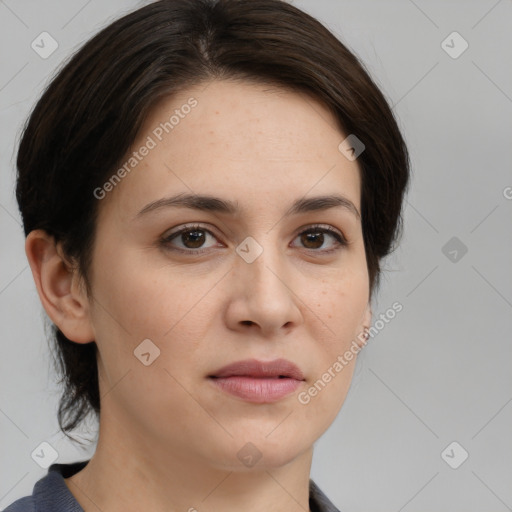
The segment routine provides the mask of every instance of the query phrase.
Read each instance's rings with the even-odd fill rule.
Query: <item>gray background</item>
[[[362,350],[349,396],[333,425],[316,444],[311,476],[343,512],[437,511],[494,512],[512,510],[512,343],[512,273],[511,269],[512,157],[512,0],[444,1],[303,0],[292,2],[327,24],[363,61],[395,110],[411,153],[413,172],[411,188],[406,204],[404,236],[400,248],[385,261],[381,291],[374,303],[375,319],[398,300],[404,309]],[[124,0],[20,1],[0,0],[0,39],[2,54],[0,81],[1,140],[0,207],[0,324],[2,328],[0,407],[1,450],[0,472],[0,509],[32,491],[33,484],[46,473],[30,456],[42,442],[48,442],[59,452],[58,462],[73,462],[91,457],[95,446],[84,451],[71,445],[58,431],[56,412],[59,389],[50,370],[51,360],[44,335],[42,310],[24,252],[24,240],[14,195],[15,143],[28,112],[63,59],[103,26],[142,3]],[[42,31],[48,31],[60,46],[44,60],[30,46]],[[455,30],[470,44],[465,52],[453,59],[441,44]],[[455,440],[460,446],[444,455],[454,466],[460,463],[463,448],[470,456],[455,470],[440,455]],[[460,38],[446,40],[452,54],[462,49]]]

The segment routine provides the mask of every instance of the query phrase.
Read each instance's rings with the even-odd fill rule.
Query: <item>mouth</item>
[[[265,362],[252,359],[233,363],[218,370],[207,378],[219,389],[244,400],[255,403],[269,403],[277,401],[294,392],[305,380],[302,372],[293,362],[283,359]]]

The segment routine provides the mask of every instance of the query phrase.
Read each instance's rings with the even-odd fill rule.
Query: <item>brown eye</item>
[[[302,246],[306,249],[320,253],[329,253],[347,245],[347,241],[341,233],[330,228],[315,226],[299,233],[298,237]],[[327,243],[330,247],[322,249],[322,246]],[[329,245],[329,239],[331,239],[331,243]]]
[[[216,238],[210,230],[208,230],[201,226],[188,226],[167,236],[162,240],[162,244],[168,249],[193,254],[200,254],[214,246],[207,247],[203,250],[196,250],[199,249],[203,249],[208,237],[212,238],[216,240]]]
[[[217,241],[216,237],[210,230],[198,225],[191,226],[187,226],[176,232],[170,234],[162,239],[162,245],[167,249],[193,255],[198,255],[203,253],[216,246],[215,245],[205,246],[209,237]],[[300,238],[301,247],[312,252],[320,254],[325,254],[333,252],[349,244],[340,232],[328,227],[313,226],[298,234],[296,238]]]
[[[320,249],[324,242],[324,234],[320,232],[305,232],[301,234],[301,241],[307,249]]]
[[[189,230],[181,232],[181,240],[186,247],[194,249],[195,248],[200,248],[203,243],[204,243],[205,239],[204,231],[198,230],[190,231]]]

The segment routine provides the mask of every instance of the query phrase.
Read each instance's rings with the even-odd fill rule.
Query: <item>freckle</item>
[[[329,314],[328,317],[329,319],[332,318],[332,315]]]

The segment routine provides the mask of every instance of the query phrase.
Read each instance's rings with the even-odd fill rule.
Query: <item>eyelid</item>
[[[306,224],[300,227],[296,230],[294,235],[295,237],[305,231],[316,229],[324,229],[328,231],[334,232],[341,236],[348,244],[348,240],[342,231],[330,225],[326,224],[312,223],[314,224]],[[208,224],[196,223],[188,223],[177,227],[181,228],[175,231],[165,234],[161,237],[164,239],[168,239],[177,234],[187,229],[201,229],[209,232],[213,235],[219,238],[219,235],[215,234],[215,230],[209,227],[204,227]]]
[[[335,247],[327,250],[321,250],[302,248],[306,251],[321,256],[331,254],[350,245],[350,243],[342,231],[330,225],[314,223],[315,224],[308,224],[299,228],[294,236],[294,239],[301,234],[309,232],[320,231],[331,235],[335,240]]]
[[[305,250],[319,255],[332,253],[350,244],[342,231],[330,225],[326,224],[312,223],[314,224],[306,224],[298,228],[295,232],[292,242],[301,234],[312,231],[317,230],[325,232],[335,238],[336,243],[336,247],[328,250],[321,250],[302,248]],[[208,233],[218,240],[220,238],[214,230],[201,223],[188,223],[179,226],[176,230],[162,236],[161,243],[163,246],[167,246],[173,238],[178,236],[183,232],[196,230],[200,231],[204,231]],[[192,255],[199,255],[213,248],[200,249],[184,249],[173,247],[171,250]]]
[[[190,222],[192,223],[181,224],[177,226],[175,231],[170,232],[166,231],[162,237],[163,240],[171,238],[175,235],[187,230],[191,230],[191,231],[195,229],[199,230],[200,229],[209,232],[217,238],[220,238],[216,233],[215,235],[215,230],[211,228],[206,226],[210,225],[197,222],[198,223]]]
[[[182,225],[178,226],[179,229],[163,235],[161,238],[161,245],[165,246],[169,245],[173,238],[178,236],[184,232],[197,230],[198,231],[203,231],[210,234],[217,240],[221,237],[216,233],[214,229],[207,227],[201,223],[187,223]],[[195,250],[193,249],[188,249],[188,250],[175,247],[172,247],[172,250],[179,252],[198,255],[211,249],[210,248],[204,249],[200,248]]]
[[[299,235],[305,231],[311,231],[309,230],[319,229],[338,234],[342,239],[348,243],[344,233],[340,230],[328,224],[312,223],[314,224],[307,224],[297,229],[295,236]]]

